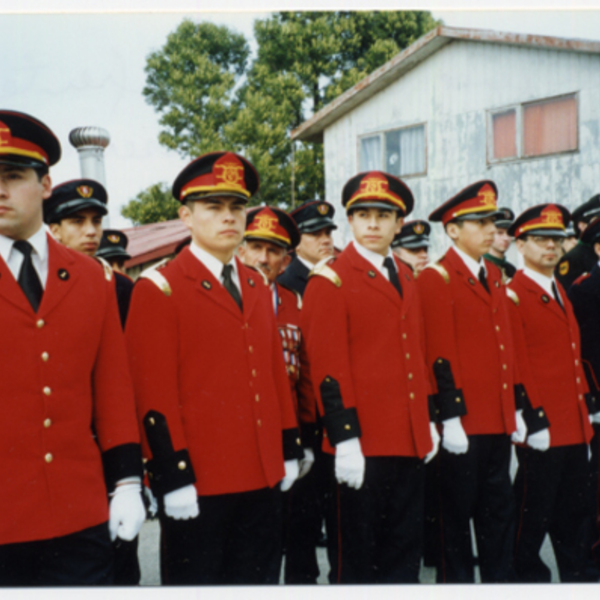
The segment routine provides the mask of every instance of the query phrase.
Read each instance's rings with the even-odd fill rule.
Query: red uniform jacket
[[[426,360],[430,371],[432,384],[437,394],[436,401],[441,421],[460,415],[466,434],[511,434],[515,429],[515,395],[514,384],[520,383],[514,377],[514,355],[506,295],[499,270],[486,260],[488,294],[452,247],[438,263],[427,267],[417,279],[425,322],[426,342]]]
[[[302,299],[299,294],[281,285],[276,283],[277,298],[276,319],[282,343],[283,353],[299,425],[301,429],[303,440],[310,446],[315,435],[316,425],[316,399],[313,392],[309,369],[308,359],[305,349],[305,344],[300,328]]]
[[[584,399],[588,389],[581,362],[579,329],[570,302],[561,285],[557,285],[565,310],[535,282],[519,270],[508,286],[514,292],[511,296],[511,319],[521,376],[532,404],[542,406],[550,422],[550,439],[552,447],[572,444],[589,443],[593,433]]]
[[[102,268],[96,261],[62,246],[48,236],[49,268],[44,294],[36,315],[4,261],[0,259],[0,321],[5,343],[0,346],[0,397],[4,400],[0,404],[0,544],[48,539],[66,535],[108,521],[107,489],[103,470],[103,459],[109,487],[124,476],[141,475],[139,437],[124,340],[119,321],[113,281],[108,282]]]
[[[276,485],[284,475],[284,458],[302,456],[295,416],[270,294],[261,275],[237,262],[241,285],[243,313],[223,286],[186,247],[176,258],[156,273],[164,277],[170,289],[168,296],[152,281],[142,278],[135,285],[126,328],[126,333],[139,417],[144,424],[143,451],[150,460],[147,464],[151,486],[159,495],[195,482],[199,496],[249,491]]]
[[[321,276],[311,276],[305,293],[302,314],[302,330],[306,340],[313,386],[329,440],[324,439],[324,450],[331,453],[332,445],[361,434],[361,445],[364,456],[425,456],[432,448],[429,423],[428,396],[430,389],[425,365],[421,311],[417,291],[410,269],[395,259],[403,291],[403,299],[389,281],[366,260],[350,244],[329,267],[341,282],[341,286]]]

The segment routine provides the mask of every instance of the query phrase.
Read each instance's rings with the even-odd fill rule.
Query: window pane
[[[387,132],[385,135],[386,147],[386,171],[391,174],[397,176],[425,173],[425,128],[423,124],[419,126],[400,130]]]
[[[501,159],[517,156],[516,139],[516,112],[514,108],[510,110],[492,115],[493,137],[493,159]]]
[[[524,122],[524,156],[534,156],[573,150],[577,149],[577,105],[575,96],[567,97],[524,106],[523,118]]]
[[[380,136],[372,136],[374,137],[362,138],[360,142],[359,171],[382,170],[381,161],[381,141]]]

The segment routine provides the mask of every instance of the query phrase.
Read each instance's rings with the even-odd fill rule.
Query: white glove
[[[516,421],[516,431],[512,432],[511,438],[512,442],[517,443],[521,443],[525,442],[527,435],[527,427],[522,416],[523,409],[517,410],[515,415]]]
[[[362,453],[360,442],[358,438],[353,438],[336,444],[335,467],[335,476],[339,484],[345,483],[350,487],[358,489],[362,486],[364,478],[365,464],[365,459]]]
[[[439,433],[436,426],[434,422],[430,422],[430,432],[432,440],[433,446],[432,450],[426,455],[425,460],[426,464],[430,462],[436,455],[439,449],[440,437]]]
[[[600,424],[600,411],[590,415],[590,423],[593,424]]]
[[[109,529],[111,541],[114,541],[118,537],[126,541],[131,541],[137,536],[146,517],[146,512],[141,495],[141,486],[139,481],[134,481],[118,482],[112,496],[109,507]]]
[[[158,511],[158,505],[157,501],[150,488],[144,485],[142,489],[143,494],[146,498],[148,505],[147,511],[150,517],[153,518],[157,515]]]
[[[194,485],[190,484],[168,493],[164,497],[164,509],[166,516],[170,517],[177,520],[183,520],[197,517],[200,513],[198,503],[196,489]]]
[[[536,450],[542,451],[546,451],[550,446],[550,438],[549,429],[545,428],[533,434],[528,435],[526,443],[527,445]]]
[[[292,486],[294,482],[298,479],[299,475],[300,466],[299,465],[299,460],[294,459],[292,460],[284,461],[284,465],[285,473],[284,477],[281,482],[281,491],[288,491]]]
[[[308,474],[312,467],[314,463],[315,459],[314,451],[310,448],[304,448],[304,458],[300,460],[300,469],[298,478],[301,478]]]
[[[461,423],[460,417],[453,417],[442,422],[443,427],[442,442],[442,446],[449,452],[453,454],[463,454],[467,452],[469,444],[468,439]]]

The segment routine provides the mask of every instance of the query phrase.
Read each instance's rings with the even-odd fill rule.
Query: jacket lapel
[[[71,252],[48,235],[48,275],[44,292],[40,306],[37,314],[41,316],[48,315],[74,287],[79,277],[79,274],[74,264],[75,260]]]
[[[402,287],[402,313],[406,314],[411,306],[415,292],[415,288],[413,282],[413,276],[412,276],[406,272],[406,267],[412,271],[412,268],[404,263],[394,255],[394,259],[398,273],[399,280]]]
[[[459,276],[461,282],[482,300],[487,304],[491,304],[492,300],[492,291],[490,287],[490,294],[485,290],[479,280],[476,278],[453,248],[450,248],[446,254],[446,256],[452,266]],[[489,272],[488,274],[488,287],[489,285]]]
[[[18,308],[29,313],[33,313],[33,310],[26,297],[7,265],[1,257],[0,260],[0,296]]]
[[[528,291],[536,296],[536,300],[539,306],[549,311],[563,321],[567,321],[567,317],[565,312],[551,294],[548,293],[534,281],[523,272],[519,271],[515,277],[519,277],[521,283]],[[559,291],[564,306],[566,306],[564,295]]]
[[[245,267],[236,256],[236,261],[242,290],[243,312],[244,317],[247,321],[255,307],[257,296],[257,286],[265,286],[262,274]],[[271,294],[270,289],[268,294]]]
[[[206,266],[192,254],[189,248],[185,248],[180,254],[181,265],[185,276],[194,281],[194,285],[197,291],[204,297],[228,311],[238,319],[242,320],[242,313],[236,303],[231,296],[223,286],[212,274]],[[242,301],[245,302],[244,294],[242,290]]]
[[[393,286],[383,275],[383,274],[357,252],[353,244],[349,244],[346,251],[348,252],[350,262],[354,268],[361,272],[361,280],[371,287],[384,295],[400,309],[402,305],[401,299],[397,291]]]

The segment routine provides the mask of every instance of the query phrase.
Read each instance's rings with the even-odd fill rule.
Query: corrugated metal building
[[[431,210],[470,183],[482,179],[493,179],[499,187],[499,205],[511,207],[516,213],[533,204],[556,201],[572,209],[600,190],[600,42],[566,39],[440,26],[420,39],[328,105],[291,133],[293,139],[324,142],[326,200],[337,206],[337,244],[342,246],[351,238],[340,201],[343,184],[358,171],[380,169],[399,176],[408,184],[415,196],[414,218],[426,218]],[[433,227],[433,258],[440,254],[447,246],[441,227]]]

